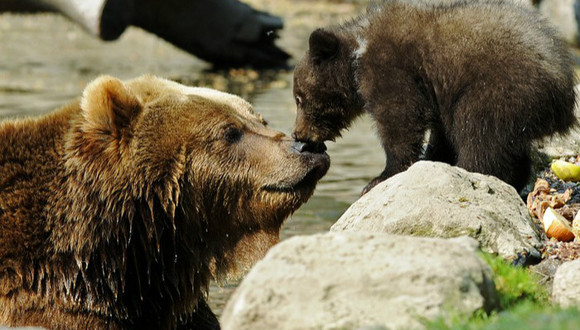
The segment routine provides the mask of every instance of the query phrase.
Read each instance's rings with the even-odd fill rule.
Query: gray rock
[[[580,307],[580,258],[573,261],[563,263],[557,270],[554,277],[552,292],[552,301],[564,307],[575,306]]]
[[[420,161],[411,166],[407,171],[394,176],[378,185],[352,205],[331,228],[331,231],[359,231],[382,232],[405,235],[448,238],[466,235],[475,238],[481,245],[482,250],[492,253],[497,253],[507,258],[512,258],[520,253],[541,256],[536,249],[541,246],[538,232],[530,217],[526,206],[513,187],[494,177],[470,172],[460,168],[437,162]]]
[[[242,282],[228,302],[220,321],[223,329],[383,329],[405,329],[422,328],[424,323],[419,320],[431,320],[450,312],[449,316],[455,316],[459,313],[471,313],[482,308],[488,311],[497,306],[497,298],[490,268],[476,254],[466,247],[474,244],[441,239],[411,237],[376,233],[328,233],[315,235],[294,237],[280,243],[271,249],[263,260],[254,267]]]

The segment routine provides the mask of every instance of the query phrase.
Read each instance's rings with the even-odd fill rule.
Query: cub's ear
[[[131,122],[141,111],[142,105],[136,97],[119,79],[109,76],[100,76],[86,86],[80,104],[85,121],[83,125],[84,131],[119,136],[125,128],[129,127]]]
[[[313,60],[317,64],[323,61],[331,58],[336,55],[339,49],[340,45],[340,41],[337,36],[333,33],[329,31],[319,28],[312,32],[309,38],[309,50]]]

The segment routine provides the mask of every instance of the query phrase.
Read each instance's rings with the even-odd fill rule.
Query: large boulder
[[[332,227],[330,231],[359,231],[382,232],[405,235],[449,238],[466,235],[477,239],[484,251],[499,254],[507,258],[512,258],[518,254],[539,256],[537,248],[541,246],[538,232],[523,201],[513,187],[494,177],[470,172],[463,169],[438,162],[420,161],[411,166],[407,171],[394,176],[378,185],[352,205]]]
[[[472,313],[478,309],[490,310],[497,307],[497,298],[490,268],[480,259],[469,245],[470,238],[463,238],[468,244],[457,239],[451,240],[402,236],[379,233],[327,233],[315,235],[294,237],[280,243],[270,250],[264,259],[255,266],[241,283],[227,304],[220,322],[224,329],[350,329],[375,326],[397,329],[422,328],[424,321],[459,313]]]
[[[564,307],[575,306],[580,308],[580,259],[575,260],[563,263],[557,270],[554,277],[554,281],[552,291],[552,301]]]

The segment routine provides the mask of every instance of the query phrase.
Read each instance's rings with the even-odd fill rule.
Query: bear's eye
[[[225,131],[224,138],[228,143],[232,144],[237,142],[241,139],[242,135],[242,131],[238,128],[234,126],[228,126]]]
[[[299,106],[299,108],[302,104],[302,98],[300,96],[296,96],[295,99],[297,106]]]

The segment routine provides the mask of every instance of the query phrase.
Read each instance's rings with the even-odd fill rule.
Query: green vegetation
[[[578,329],[580,325],[580,312],[577,308],[562,309],[551,305],[544,287],[539,284],[538,277],[526,268],[514,267],[500,257],[482,253],[482,258],[489,264],[494,274],[494,280],[498,294],[501,310],[493,312],[489,315],[482,311],[470,316],[457,315],[446,319],[442,318],[426,324],[428,329],[467,329],[472,330],[479,329],[494,330],[507,329],[514,330],[553,329],[557,330]]]
[[[485,262],[490,266],[494,274],[494,281],[498,294],[502,310],[506,310],[520,303],[526,302],[542,306],[548,305],[548,296],[544,287],[539,284],[539,279],[537,275],[529,271],[529,268],[515,267],[500,257],[484,253],[479,254]]]
[[[441,319],[435,321],[427,324],[427,329],[479,330],[503,330],[507,329],[512,330],[547,330],[575,330],[579,328],[580,322],[580,312],[577,308],[562,309],[546,305],[541,305],[527,301],[523,301],[504,311],[493,313],[489,316],[484,313],[478,313],[470,318],[468,317],[458,317],[446,322]]]

